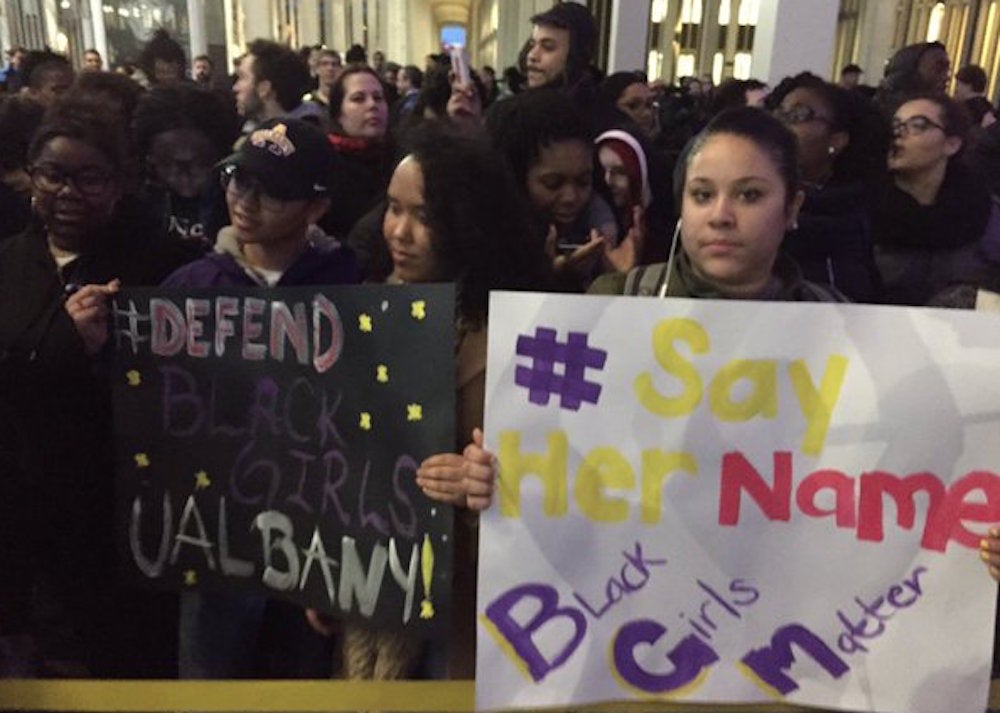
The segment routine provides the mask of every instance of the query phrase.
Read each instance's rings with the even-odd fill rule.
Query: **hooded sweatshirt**
[[[267,276],[248,262],[237,239],[235,231],[230,225],[219,232],[214,252],[177,270],[162,283],[166,287],[217,287],[240,286],[269,286]],[[361,274],[352,252],[316,229],[311,232],[307,247],[294,263],[280,277],[274,286],[318,285],[323,284],[355,284],[361,282]]]

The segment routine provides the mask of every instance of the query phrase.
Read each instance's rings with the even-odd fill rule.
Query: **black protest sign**
[[[120,539],[131,576],[170,588],[224,587],[265,593],[346,617],[360,617],[382,628],[409,628],[428,634],[439,632],[447,611],[452,561],[451,508],[427,499],[415,484],[415,471],[424,457],[454,449],[454,290],[448,285],[374,286],[203,290],[129,289],[116,295],[113,317],[116,358],[113,366]]]

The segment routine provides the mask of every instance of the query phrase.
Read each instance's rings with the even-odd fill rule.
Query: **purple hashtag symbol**
[[[606,351],[588,347],[588,334],[579,332],[569,332],[566,343],[559,343],[555,329],[536,327],[535,336],[519,335],[516,347],[516,355],[528,357],[532,360],[530,366],[518,365],[515,371],[515,384],[529,390],[529,402],[540,405],[547,405],[551,395],[559,395],[561,408],[577,411],[584,402],[597,404],[601,391],[601,386],[586,379],[586,368],[602,370],[608,357]],[[556,363],[563,365],[563,374],[557,374],[555,368]]]

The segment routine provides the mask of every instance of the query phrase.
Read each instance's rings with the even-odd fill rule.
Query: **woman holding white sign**
[[[606,274],[593,283],[589,292],[600,294],[625,294],[670,297],[748,299],[791,301],[846,301],[837,290],[805,281],[797,264],[779,251],[786,232],[795,228],[804,193],[799,186],[796,138],[779,120],[756,108],[742,107],[719,114],[688,146],[681,171],[681,213],[667,262],[635,268],[627,273]]]

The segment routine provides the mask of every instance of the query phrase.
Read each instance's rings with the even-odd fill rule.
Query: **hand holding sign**
[[[116,279],[104,285],[89,284],[72,291],[65,303],[65,308],[84,344],[87,355],[94,355],[102,349],[109,336],[108,323],[108,296],[117,293],[120,287],[120,281]]]

